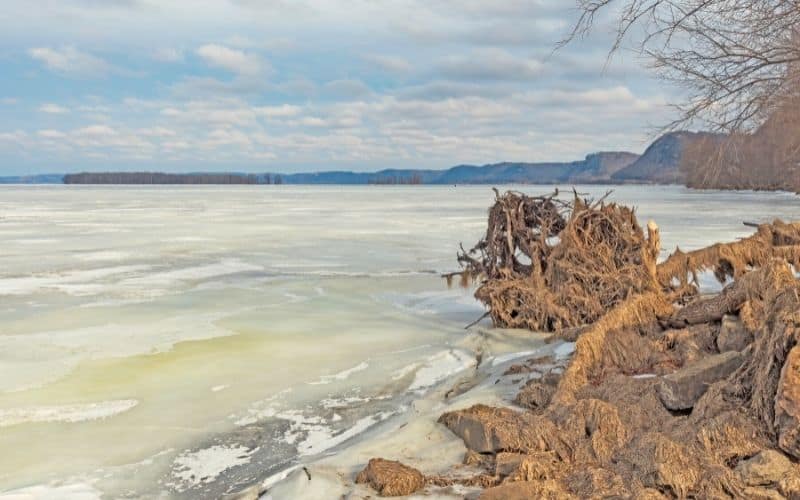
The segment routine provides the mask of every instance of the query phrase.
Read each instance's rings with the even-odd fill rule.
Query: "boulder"
[[[742,478],[745,483],[751,486],[764,486],[777,483],[790,473],[792,469],[792,464],[786,456],[779,452],[772,450],[765,450],[750,458],[741,462],[736,466],[736,470]]]
[[[729,351],[742,351],[753,341],[753,337],[738,317],[731,315],[725,315],[722,319],[719,333],[716,340],[718,350],[722,353]]]
[[[662,377],[657,387],[659,398],[666,408],[676,411],[691,409],[697,401],[706,391],[709,385],[728,376],[740,366],[743,360],[742,354],[736,351],[729,351],[724,353],[706,357],[669,375]]]
[[[528,500],[532,499],[551,500],[566,500],[578,498],[565,490],[560,484],[553,480],[545,481],[518,481],[503,484],[499,486],[487,489],[480,495],[479,500]]]
[[[503,451],[510,452],[527,453],[539,451],[554,451],[558,457],[563,459],[569,457],[569,449],[561,438],[555,424],[549,420],[528,412],[522,413],[506,408],[498,408],[479,404],[467,409],[448,412],[441,415],[438,422],[448,427],[451,431],[462,439],[467,448],[479,453],[495,453]]]
[[[526,455],[518,453],[506,453],[502,452],[497,455],[495,463],[495,473],[497,476],[504,477],[508,476],[517,471]]]
[[[642,480],[642,486],[664,492],[669,498],[688,498],[692,492],[697,491],[697,486],[703,479],[703,469],[698,461],[698,457],[692,453],[687,446],[659,432],[649,432],[636,438],[629,449],[625,453],[620,455],[620,459],[629,463],[625,465],[632,468]]]
[[[563,475],[564,469],[568,467],[564,462],[560,461],[550,452],[536,452],[532,454],[522,456],[517,468],[509,476],[508,481],[512,482],[517,481],[544,481],[557,479],[559,476]]]
[[[404,496],[413,494],[425,486],[425,477],[421,472],[396,461],[392,461],[379,458],[372,458],[365,469],[356,476],[356,483],[367,483],[382,496]]]
[[[775,401],[775,427],[778,433],[778,444],[781,449],[796,459],[800,459],[800,346],[795,346],[789,351],[781,371]]]

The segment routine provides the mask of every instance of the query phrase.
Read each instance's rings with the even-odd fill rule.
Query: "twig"
[[[490,315],[490,312],[486,311],[483,315],[473,322],[468,325],[464,327],[465,330],[477,324],[485,318]]]

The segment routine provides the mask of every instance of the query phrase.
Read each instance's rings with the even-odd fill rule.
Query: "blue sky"
[[[674,90],[652,79],[637,54],[623,51],[606,66],[611,29],[604,21],[590,38],[553,53],[554,44],[566,34],[575,13],[569,0],[55,0],[0,1],[0,174],[109,170],[204,171],[223,170],[292,172],[337,169],[368,170],[392,167],[433,168],[504,161],[574,160],[597,150],[642,150],[654,134],[653,128],[668,122]]]

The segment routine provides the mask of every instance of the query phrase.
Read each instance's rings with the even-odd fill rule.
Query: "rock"
[[[627,466],[632,467],[643,481],[642,486],[664,492],[669,498],[688,498],[703,478],[703,471],[695,456],[689,450],[686,446],[658,432],[649,432],[634,439],[633,446],[626,450],[625,454],[620,456],[621,459],[630,462]]]
[[[721,354],[706,357],[669,375],[662,377],[657,387],[659,398],[666,408],[677,411],[691,409],[699,398],[705,393],[709,385],[728,376],[740,366],[743,360],[741,353],[734,351],[729,351]]]
[[[589,398],[580,400],[569,409],[568,415],[559,428],[566,435],[565,439],[570,445],[573,460],[592,462],[596,460],[603,462],[610,461],[613,454],[625,444],[628,438],[628,431],[620,418],[618,409],[615,405],[596,399]]]
[[[778,489],[780,493],[790,500],[800,500],[800,474],[799,476],[795,469],[792,474],[781,479],[778,484]]]
[[[792,465],[788,458],[781,453],[773,450],[764,450],[751,458],[740,462],[736,467],[736,471],[740,474],[745,483],[751,486],[764,486],[776,483],[786,476],[792,469]]]
[[[553,395],[555,392],[556,386],[537,381],[533,381],[528,383],[520,390],[515,399],[515,403],[525,408],[533,410],[543,410],[548,406]]]
[[[542,481],[553,480],[562,475],[565,468],[567,467],[564,462],[558,460],[552,452],[536,452],[528,455],[523,455],[516,469],[509,476],[509,481]]]
[[[566,478],[566,482],[570,491],[575,494],[580,498],[625,498],[630,496],[621,477],[613,471],[597,467],[590,466],[575,470]]]
[[[494,457],[490,454],[484,454],[478,453],[472,450],[467,450],[463,458],[462,463],[464,465],[473,466],[484,469],[488,469],[492,467],[494,462]]]
[[[578,498],[568,492],[559,484],[553,480],[546,481],[521,481],[506,483],[499,486],[487,489],[480,495],[479,500],[528,500],[532,499],[551,500],[566,500]]]
[[[554,451],[560,459],[569,458],[569,449],[561,438],[555,424],[549,420],[528,412],[522,413],[506,408],[496,408],[479,404],[467,409],[444,413],[438,420],[463,440],[467,448],[480,453],[493,453],[504,451],[527,453],[538,451]]]
[[[495,463],[495,473],[497,476],[504,477],[508,476],[515,472],[519,467],[526,455],[515,453],[506,453],[502,452],[497,455]]]
[[[716,342],[719,352],[723,353],[729,351],[742,351],[753,341],[753,337],[745,327],[742,322],[737,316],[725,315],[722,319],[719,333]]]
[[[670,346],[670,352],[674,354],[680,361],[681,365],[686,365],[691,364],[709,355],[717,353],[716,339],[718,335],[718,328],[706,323],[696,324],[681,329],[671,330],[663,332],[663,342]]]
[[[421,472],[396,461],[391,461],[379,458],[372,458],[366,468],[357,475],[356,483],[367,483],[382,496],[404,496],[413,494],[422,488],[425,483],[425,478]]]
[[[778,444],[781,449],[796,459],[800,459],[800,346],[795,346],[790,351],[782,368],[775,399],[775,427],[778,432]]]

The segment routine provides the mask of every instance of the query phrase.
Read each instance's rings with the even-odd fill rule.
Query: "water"
[[[404,409],[413,398],[449,375],[474,364],[473,354],[463,347],[463,326],[483,314],[467,290],[447,290],[437,273],[454,269],[458,242],[472,243],[480,237],[493,194],[488,187],[322,187],[277,186],[109,188],[69,186],[25,187],[0,187],[0,461],[0,491],[15,491],[14,498],[61,497],[215,497],[253,482],[292,463],[334,450],[362,431]],[[751,233],[741,222],[800,218],[796,196],[782,193],[691,192],[680,187],[616,187],[613,199],[636,206],[641,220],[657,220],[665,248],[691,249]],[[578,191],[601,195],[606,187],[578,187]],[[538,195],[548,187],[516,187]]]

